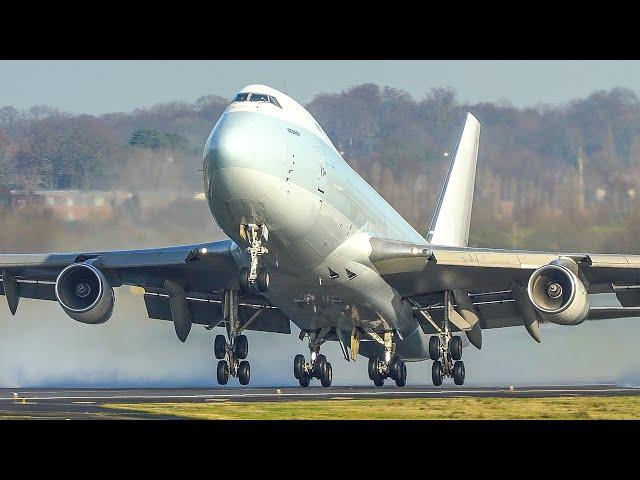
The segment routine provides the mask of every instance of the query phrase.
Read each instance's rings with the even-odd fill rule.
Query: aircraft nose
[[[252,135],[247,125],[240,125],[236,122],[223,122],[216,130],[212,136],[208,149],[207,155],[213,169],[235,167],[249,167],[253,162],[254,151]]]

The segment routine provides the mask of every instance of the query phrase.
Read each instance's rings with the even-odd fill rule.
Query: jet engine
[[[67,314],[76,321],[89,324],[98,324],[106,322],[112,314],[115,301],[113,289],[101,271],[90,263],[75,263],[67,267],[58,275],[55,286],[55,293],[59,303]]]
[[[565,325],[576,325],[585,320],[589,311],[589,301],[586,286],[577,276],[578,266],[570,259],[559,259],[539,268],[531,275],[528,284],[528,295],[533,305],[543,319],[556,324]]]

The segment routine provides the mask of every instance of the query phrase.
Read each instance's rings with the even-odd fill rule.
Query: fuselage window
[[[269,96],[265,94],[262,94],[252,93],[249,99],[250,102],[269,102]]]
[[[250,93],[238,93],[233,100],[235,102],[240,102],[247,101],[249,94]]]
[[[280,108],[282,108],[281,106],[275,97],[271,96],[269,96],[269,101],[276,106]]]

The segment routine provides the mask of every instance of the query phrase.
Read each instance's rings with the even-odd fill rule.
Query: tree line
[[[306,106],[339,149],[345,160],[421,231],[425,233],[466,112],[472,112],[482,124],[471,239],[474,244],[510,247],[592,249],[638,251],[635,232],[640,232],[638,185],[640,178],[640,99],[633,91],[623,88],[595,92],[589,96],[559,105],[538,105],[520,109],[505,102],[463,103],[452,88],[431,89],[419,100],[401,90],[365,83],[340,92],[319,94]],[[37,106],[23,112],[10,106],[0,107],[0,189],[158,189],[192,191],[202,190],[202,150],[210,130],[228,103],[228,99],[213,95],[190,102],[173,102],[127,112],[97,116],[69,114],[50,107]]]

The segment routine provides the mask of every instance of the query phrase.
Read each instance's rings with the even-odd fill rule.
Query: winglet
[[[473,200],[480,129],[480,123],[471,113],[467,113],[466,118],[455,155],[448,172],[434,215],[427,237],[428,242],[435,245],[450,246],[467,246],[468,242],[470,220]]]

